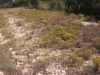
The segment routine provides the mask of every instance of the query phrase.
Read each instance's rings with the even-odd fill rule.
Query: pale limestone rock
[[[51,73],[51,75],[66,75],[66,70],[63,68],[62,67],[59,63],[58,65],[53,64],[47,68],[46,71],[49,73]],[[54,65],[55,65],[55,66],[54,67]]]
[[[0,71],[0,75],[4,75],[4,73]]]
[[[35,75],[43,75],[43,71],[40,72]]]
[[[96,26],[100,24],[93,22],[83,22],[81,23],[85,26],[93,25]]]

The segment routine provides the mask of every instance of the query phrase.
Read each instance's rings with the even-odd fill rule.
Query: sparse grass
[[[0,12],[0,28],[2,28],[6,26],[6,18],[4,16],[3,12]]]
[[[2,70],[8,74],[6,75],[12,75],[18,72],[17,71],[15,68],[16,64],[16,63],[14,59],[12,59],[12,55],[9,51],[8,49],[10,48],[6,45],[0,45],[0,70]]]
[[[7,30],[9,29],[5,27],[3,29],[2,27],[1,33],[2,31],[2,35],[7,39],[9,39],[13,38],[13,36],[11,32],[12,31]]]
[[[13,37],[12,33],[10,33],[12,32],[8,30],[7,17],[5,17],[5,13],[1,11],[0,12],[0,24],[1,32],[4,37],[8,39],[9,38]]]

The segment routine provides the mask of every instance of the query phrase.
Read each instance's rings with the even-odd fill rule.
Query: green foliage
[[[85,60],[88,60],[90,56],[96,52],[96,49],[95,48],[87,49],[86,48],[84,49],[76,50],[72,53],[74,53],[80,57],[81,57]]]
[[[28,6],[30,8],[34,8],[38,9],[36,8],[42,9],[46,9],[46,10],[50,8],[52,10],[61,10],[69,12],[79,13],[83,13],[88,15],[92,15],[91,14],[98,16],[96,15],[99,15],[100,11],[100,1],[98,0],[87,0],[83,1],[77,0],[15,0],[15,2],[11,2],[11,0],[2,0],[4,1],[0,1],[1,7],[17,7],[21,6],[19,7],[26,6],[24,7]],[[88,12],[89,11],[91,12]]]
[[[97,67],[94,63],[93,65],[90,65],[83,67],[84,74],[90,74],[91,75],[97,72]]]
[[[38,42],[35,43],[38,44],[43,48],[53,48],[54,52],[51,52],[51,54],[44,49],[45,53],[46,52],[48,53],[45,55],[40,56],[39,55],[40,59],[34,63],[35,65],[33,69],[37,72],[40,71],[45,71],[46,68],[48,63],[51,63],[51,61],[53,62],[62,64],[64,67],[68,67],[72,69],[72,68],[77,69],[81,66],[83,62],[90,59],[92,55],[96,53],[96,51],[97,47],[95,46],[96,44],[99,48],[99,42],[100,38],[99,29],[100,27],[98,26],[92,26],[94,25],[88,26],[84,26],[80,24],[83,19],[84,19],[84,15],[80,14],[77,16],[74,14],[67,14],[67,17],[64,12],[52,11],[43,11],[45,10],[45,5],[44,3],[43,10],[37,10],[25,9],[21,11],[21,15],[19,10],[19,12],[17,12],[17,15],[21,17],[21,18],[25,17],[28,22],[30,22],[29,28],[33,30],[35,29],[39,29],[40,34],[36,36],[39,36],[39,38]],[[83,68],[87,75],[89,73],[91,75],[89,72],[95,72],[96,66],[88,66]],[[15,47],[11,41],[8,45],[11,46]],[[77,47],[74,45],[79,43],[79,46],[81,46],[76,48],[72,48],[73,47]],[[66,48],[71,48],[70,52],[69,51],[68,53]],[[62,53],[63,49],[65,49],[64,53]],[[89,44],[91,46],[85,46]],[[55,49],[58,49],[58,53],[56,52],[57,50]],[[33,46],[31,47],[32,49],[30,51],[33,49]],[[39,51],[40,55],[41,54],[40,51]],[[15,42],[15,40],[12,41]],[[46,4],[48,3],[47,1]],[[40,9],[42,9],[41,7]],[[38,32],[37,30],[36,32]],[[41,51],[43,51],[42,49]],[[41,3],[40,4],[41,6]],[[47,7],[46,9],[47,10]],[[94,47],[96,48],[93,48]],[[43,60],[40,60],[41,59]]]
[[[52,47],[63,48],[67,48],[72,45],[76,38],[77,38],[76,33],[77,35],[77,29],[73,26],[66,23],[67,24],[57,25],[53,25],[55,26],[50,25],[46,26],[47,27],[42,30],[42,35],[44,35],[40,38],[41,40],[40,46],[41,45],[43,47]]]
[[[52,10],[65,10],[65,4],[64,0],[53,0],[50,2],[50,6]]]
[[[27,6],[29,2],[28,0],[14,0],[16,1],[12,3],[12,6],[16,6],[14,7],[19,6]]]
[[[91,40],[93,41],[92,46],[93,46],[97,49],[100,50],[100,37],[96,37]]]
[[[38,9],[45,10],[49,10],[50,9],[50,5],[46,2],[44,2],[40,1],[37,7]]]
[[[99,71],[100,73],[100,57],[99,56],[95,58],[94,59],[93,61],[94,63],[97,67],[97,71]]]
[[[77,68],[82,65],[82,64],[84,61],[89,59],[91,55],[95,53],[96,50],[93,48],[89,49],[77,49],[73,50],[72,54],[68,56],[67,57],[64,53],[63,55],[65,56],[61,57],[63,58],[59,60],[62,60],[63,65],[66,66],[73,67],[77,67]],[[95,68],[95,66],[89,66],[94,68],[91,69],[91,70]],[[84,67],[85,70],[90,68],[88,68],[88,67]]]
[[[69,65],[67,66],[72,67],[77,67],[81,65],[82,63],[83,61],[84,63],[84,59],[83,58],[78,56],[74,54],[73,54],[69,57],[68,61]]]

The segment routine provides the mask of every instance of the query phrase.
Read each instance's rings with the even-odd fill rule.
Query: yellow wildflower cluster
[[[53,47],[55,46],[63,48],[67,48],[67,47],[71,46],[77,37],[76,34],[77,36],[77,31],[74,26],[71,26],[66,23],[66,25],[56,25],[54,26],[50,25],[45,28],[44,29],[42,35],[41,39],[42,38],[41,42],[42,41],[41,45],[43,46],[47,46],[48,45],[50,47],[54,46]],[[45,35],[44,33],[45,31]]]

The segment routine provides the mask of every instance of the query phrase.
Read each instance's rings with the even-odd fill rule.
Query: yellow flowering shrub
[[[95,37],[91,40],[93,41],[92,46],[93,46],[97,49],[99,50],[100,48],[100,37]]]
[[[71,54],[67,60],[66,64],[70,67],[78,67],[84,62],[84,58],[82,57],[77,56],[76,54],[72,54],[72,56]]]
[[[96,37],[91,39],[93,40],[91,41],[95,41],[95,42],[100,40],[100,37]]]
[[[55,26],[50,25],[46,26],[42,31],[42,36],[41,34],[42,37],[40,39],[42,38],[41,42],[42,41],[41,45],[45,47],[45,46],[52,47],[53,45],[53,48],[55,44],[57,48],[58,45],[58,48],[66,48],[72,45],[75,40],[77,37],[77,30],[74,26],[68,25],[66,22],[66,25],[53,25]]]
[[[83,60],[88,60],[90,56],[96,52],[96,49],[95,48],[91,48],[89,49],[86,48],[82,49],[74,50],[73,53],[74,53],[80,57],[83,57],[85,59]]]
[[[100,57],[98,56],[99,57],[94,58],[93,62],[97,65],[97,68],[100,73]]]

